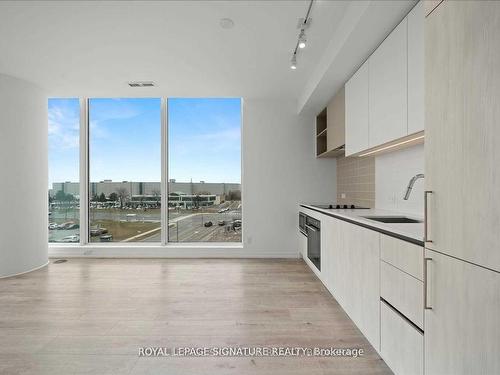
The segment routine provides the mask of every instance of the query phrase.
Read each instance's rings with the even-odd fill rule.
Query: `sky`
[[[175,98],[168,100],[168,150],[169,178],[181,182],[193,181],[241,183],[241,100],[237,98]],[[89,177],[92,182],[108,179],[115,181],[161,181],[161,100],[153,98],[90,99],[89,114]],[[54,182],[79,181],[79,99],[50,99],[48,104],[49,122],[49,188]]]

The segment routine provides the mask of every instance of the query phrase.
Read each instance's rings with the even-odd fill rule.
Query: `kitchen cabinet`
[[[426,247],[500,272],[500,232],[498,228],[500,217],[500,196],[498,186],[500,178],[500,105],[500,15],[500,2],[444,1],[426,20],[425,29],[426,141],[425,154],[426,176],[426,190],[433,192],[426,197],[429,206],[427,219],[428,241]]]
[[[321,219],[321,279],[323,283],[333,295],[332,286],[332,270],[333,252],[336,245],[336,221],[332,218],[324,215]]]
[[[351,78],[345,85],[345,139],[346,143],[345,150],[345,155],[348,156],[369,148],[369,80],[368,61],[366,61]]]
[[[424,251],[423,247],[418,245],[385,235],[381,235],[380,241],[381,253],[381,260],[397,268],[423,282],[423,263]]]
[[[369,147],[374,147],[407,135],[407,121],[408,109],[407,96],[408,92],[407,77],[408,67],[407,56],[407,18],[405,18],[388,36],[369,58]]]
[[[424,0],[423,3],[424,3],[424,7],[425,15],[426,17],[434,11],[434,9],[438,7],[443,1],[444,0]]]
[[[345,222],[340,222],[343,235],[342,245],[345,250],[347,256],[344,274],[348,274],[344,282],[343,289],[345,304],[345,310],[374,348],[378,351],[380,347],[380,270],[379,266],[380,258],[379,233],[356,225]]]
[[[307,239],[306,235],[305,235],[299,231],[298,235],[299,251],[300,255],[303,257],[307,257]]]
[[[421,329],[424,329],[423,320],[424,316],[423,309],[423,282],[385,262],[381,261],[380,266],[381,279],[380,284],[380,296],[396,309],[396,310]]]
[[[496,272],[459,260],[431,250],[426,250],[426,257],[431,258],[427,267],[427,292],[428,304],[432,309],[425,310],[425,375],[452,374],[456,375],[485,374],[500,374],[500,305],[500,274]]]
[[[332,99],[326,108],[317,116],[316,123],[316,155],[318,158],[331,157],[336,157],[344,154],[345,136],[345,90],[343,86],[336,95]]]
[[[408,107],[407,134],[413,134],[424,130],[424,119],[425,115],[424,106],[424,62],[425,58],[424,43],[424,23],[425,19],[424,8],[424,2],[420,1],[410,12],[407,17],[407,23],[408,59],[407,63],[408,69],[408,88],[407,99]]]
[[[384,360],[394,373],[396,375],[424,375],[424,336],[422,332],[418,330],[404,319],[399,313],[382,301],[380,302],[381,313],[381,337],[380,354]]]
[[[343,86],[333,98],[327,107],[327,150],[335,150],[345,146],[345,90]]]

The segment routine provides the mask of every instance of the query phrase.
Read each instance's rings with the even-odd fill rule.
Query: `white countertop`
[[[424,227],[423,218],[415,215],[394,211],[377,209],[321,209],[302,202],[301,206],[304,207],[309,208],[317,212],[322,212],[329,215],[347,219],[349,221],[357,222],[365,226],[392,233],[397,236],[407,237],[408,238],[423,242],[424,236]],[[420,223],[385,223],[372,220],[362,217],[365,216],[403,216],[423,221]]]

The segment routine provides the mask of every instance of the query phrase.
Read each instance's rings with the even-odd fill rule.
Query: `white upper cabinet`
[[[424,130],[424,59],[424,25],[425,17],[424,2],[420,1],[407,16],[408,21],[408,134],[412,134]]]
[[[345,85],[345,96],[346,120],[345,124],[346,142],[346,156],[374,149],[379,146],[395,142],[402,139],[411,140],[411,135],[416,134],[418,138],[424,129],[424,119],[425,115],[424,104],[424,24],[425,14],[424,5],[421,0],[389,35]]]
[[[374,147],[407,135],[407,19],[405,18],[384,41],[369,59],[369,146]]]
[[[346,156],[365,150],[369,147],[369,101],[369,72],[368,61],[366,61],[345,85],[345,139],[346,147],[345,152]]]

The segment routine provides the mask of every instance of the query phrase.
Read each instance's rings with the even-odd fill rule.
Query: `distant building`
[[[169,206],[170,204],[170,198],[183,193],[182,199],[178,200],[176,198],[171,202],[189,202],[194,196],[206,197],[209,202],[225,200],[226,195],[231,191],[241,191],[241,184],[237,183],[217,183],[195,182],[176,182],[174,178],[168,182],[169,196]],[[103,193],[107,198],[111,193],[115,193],[124,188],[131,201],[138,201],[142,199],[150,199],[155,202],[159,196],[161,196],[161,182],[134,182],[128,181],[116,182],[108,180],[97,182],[90,182],[89,191],[90,196],[98,196]],[[78,198],[79,196],[79,183],[73,182],[54,182],[49,192],[50,196],[54,197],[58,191],[62,191],[67,194],[71,194]]]

